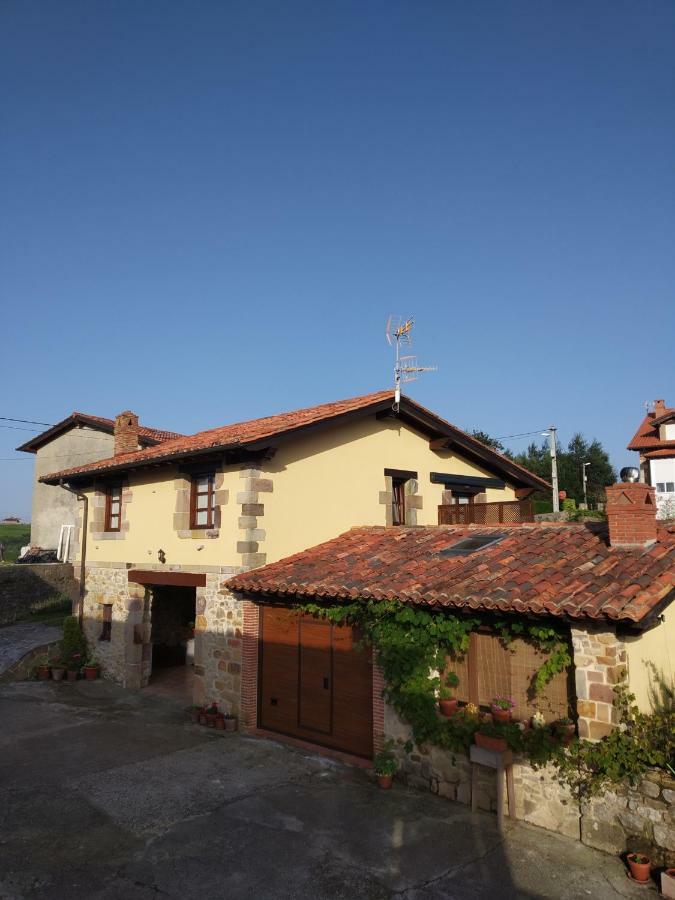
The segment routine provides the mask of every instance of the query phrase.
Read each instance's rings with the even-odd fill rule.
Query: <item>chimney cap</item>
[[[620,472],[620,476],[621,482],[626,483],[634,483],[639,481],[639,469],[635,467],[629,466],[621,469]]]

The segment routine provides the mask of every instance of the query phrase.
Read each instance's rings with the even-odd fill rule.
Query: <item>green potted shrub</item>
[[[627,857],[627,861],[629,866],[631,878],[638,883],[646,883],[650,880],[651,862],[649,857],[644,854],[638,853],[630,853]]]
[[[35,670],[35,674],[39,680],[50,680],[50,667],[48,658],[46,656],[40,658],[37,662]]]
[[[375,755],[373,764],[373,768],[380,788],[384,790],[391,788],[394,776],[398,767],[396,759],[392,751],[392,742],[388,741],[382,750]]]
[[[85,663],[83,668],[83,672],[85,680],[96,680],[99,676],[101,667],[94,656]]]
[[[69,616],[64,619],[63,626],[63,635],[60,644],[60,657],[67,670],[68,681],[76,681],[83,661],[86,657],[87,649],[86,641],[76,616]]]
[[[475,745],[494,752],[505,752],[511,745],[512,749],[516,748],[520,734],[518,727],[515,723],[506,723],[491,721],[487,718],[482,721],[474,735]]]
[[[459,684],[459,678],[456,673],[451,671],[447,673],[441,684],[439,691],[439,707],[442,715],[449,718],[456,712],[457,708],[458,702],[454,694],[456,689]]]

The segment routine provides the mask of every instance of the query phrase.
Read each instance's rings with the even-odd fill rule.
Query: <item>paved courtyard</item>
[[[60,684],[25,682],[0,687],[0,899],[43,898],[50,900],[148,900],[152,898],[406,898],[607,898],[644,896],[644,891],[629,884],[621,862],[562,837],[517,823],[502,838],[497,832],[493,815],[469,813],[464,807],[401,787],[383,793],[370,783],[366,773],[270,741],[214,732],[187,723],[179,707],[152,695],[133,695],[104,682]]]

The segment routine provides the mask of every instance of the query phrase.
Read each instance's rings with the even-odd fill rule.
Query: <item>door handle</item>
[[[327,690],[329,689],[329,679],[328,677],[324,677],[323,680],[323,688]]]
[[[278,702],[277,698],[276,697],[272,697],[271,699],[270,697],[270,705],[273,706],[277,706]]]

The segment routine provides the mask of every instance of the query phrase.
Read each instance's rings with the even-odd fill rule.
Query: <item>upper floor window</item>
[[[121,523],[122,489],[121,485],[112,485],[107,488],[106,497],[105,524],[105,531],[111,531],[115,532],[120,531]]]
[[[193,476],[191,492],[191,528],[214,528],[215,502],[214,479],[213,474]]]
[[[411,486],[410,482],[418,478],[417,472],[386,468],[384,472],[386,478],[391,480],[391,524],[398,526],[405,525],[407,516],[406,499],[411,490]]]

